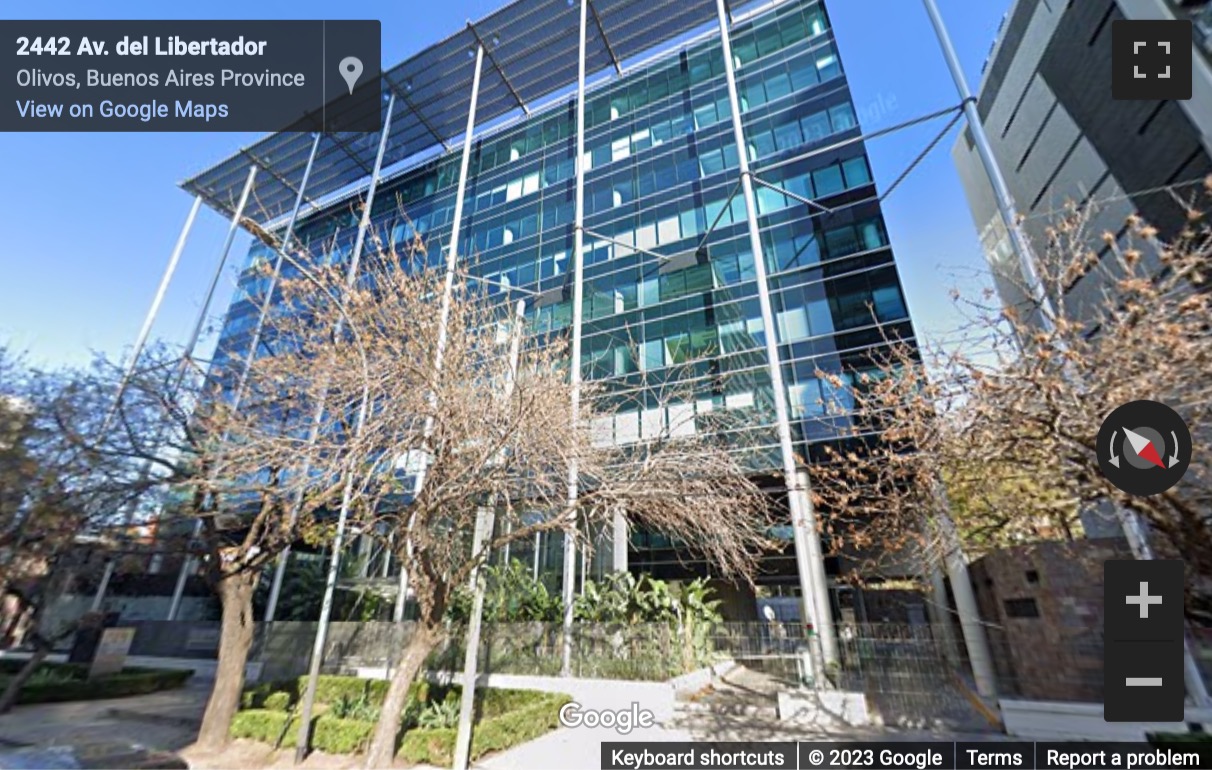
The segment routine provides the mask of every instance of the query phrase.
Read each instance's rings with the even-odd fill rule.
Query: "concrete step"
[[[722,715],[777,719],[777,704],[759,704],[740,702],[715,701],[679,702],[675,708],[675,713],[689,716],[694,715]]]

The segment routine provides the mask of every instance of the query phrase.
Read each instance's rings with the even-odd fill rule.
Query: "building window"
[[[872,302],[877,319],[881,322],[886,322],[904,319],[908,316],[899,288],[893,285],[874,289],[872,293]]]
[[[829,115],[834,132],[841,132],[854,128],[857,124],[852,105],[848,102],[830,108]]]
[[[641,369],[645,371],[652,371],[664,367],[664,358],[663,341],[659,339],[642,342],[640,346],[641,361],[640,362]]]
[[[831,52],[818,57],[816,61],[816,67],[821,81],[826,81],[840,75],[840,68],[837,57]]]
[[[811,336],[806,313],[804,307],[802,306],[778,313],[778,328],[781,342],[787,342],[801,340]]]
[[[1039,618],[1040,614],[1036,600],[1033,598],[1017,598],[1004,600],[1004,606],[1007,617],[1014,618]]]
[[[791,414],[793,418],[803,418],[809,415],[817,415],[822,413],[820,383],[814,379],[806,383],[790,384],[787,389]]]
[[[847,188],[853,188],[868,184],[872,181],[865,157],[861,156],[857,156],[843,162],[842,167]]]
[[[738,393],[725,395],[725,407],[728,409],[739,409],[750,408],[754,406],[754,394],[750,391]]]
[[[818,198],[826,197],[843,191],[845,187],[840,166],[833,165],[812,172],[813,182]]]
[[[630,137],[623,137],[613,141],[611,145],[611,157],[612,161],[617,161],[625,159],[630,156]]]
[[[660,244],[665,245],[675,243],[681,239],[678,217],[669,217],[658,222],[657,227],[657,237]]]

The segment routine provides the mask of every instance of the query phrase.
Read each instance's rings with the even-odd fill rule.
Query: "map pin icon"
[[[359,58],[351,56],[341,60],[338,66],[339,72],[347,84],[351,96],[355,85],[363,70],[363,64]]]

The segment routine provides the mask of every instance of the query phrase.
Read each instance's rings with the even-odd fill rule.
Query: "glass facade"
[[[598,421],[597,440],[629,443],[673,423],[695,430],[694,417],[709,411],[738,410],[743,418],[731,440],[757,473],[781,468],[744,199],[737,191],[738,173],[719,34],[666,54],[589,91],[586,96],[583,375],[626,391],[692,360],[702,361],[704,386],[691,402],[662,410],[654,403]],[[806,458],[849,426],[827,404],[845,405],[845,395],[817,370],[848,380],[868,366],[870,352],[890,336],[908,340],[913,334],[862,142],[826,149],[861,132],[823,3],[810,0],[788,1],[733,27],[733,47],[748,159],[761,180],[832,210],[809,206],[770,187],[756,186],[757,207],[797,452]],[[575,128],[574,96],[473,141],[459,255],[505,299],[512,286],[541,294],[527,303],[529,328],[536,334],[558,333],[571,327]],[[445,264],[460,157],[458,147],[444,156],[381,182],[372,211],[372,224],[388,243],[425,239],[431,264]],[[301,221],[295,237],[321,260],[347,261],[358,223],[347,201]],[[269,278],[246,269],[228,313],[216,359],[239,359],[247,348]],[[249,255],[247,269],[274,258],[272,251],[256,243]]]

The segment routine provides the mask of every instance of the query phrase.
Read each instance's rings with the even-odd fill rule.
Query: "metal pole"
[[[613,518],[612,526],[613,530],[612,567],[615,572],[628,572],[629,524],[623,512],[616,512]]]
[[[167,290],[178,264],[202,201],[201,195],[195,197],[186,220],[180,232],[161,280],[137,338],[125,371],[120,381],[112,404],[104,419],[98,435],[103,438],[117,412],[126,388],[135,370]],[[91,612],[99,611],[114,570],[114,560],[110,559],[106,562],[102,577],[92,601]],[[143,473],[149,472],[149,465],[145,464]],[[129,512],[126,518],[129,523]]]
[[[478,562],[472,569],[471,580],[473,587],[473,606],[467,632],[461,704],[453,766],[454,770],[466,770],[469,762],[475,690],[477,682],[479,647],[486,587]],[[525,309],[525,300],[518,300],[509,356],[509,366],[504,395],[505,404],[511,398],[518,368]],[[473,559],[478,559],[486,541],[491,540],[495,519],[495,511],[489,506],[477,511],[476,529],[473,538]]]
[[[240,220],[250,195],[257,171],[256,165],[250,165],[248,175],[236,208],[232,216],[221,253],[219,263],[213,275],[195,324],[183,354],[177,378],[172,390],[175,395],[183,383],[192,355],[204,329],[208,310],[239,228]],[[187,577],[196,569],[196,559],[192,556],[187,556],[180,569],[167,615],[166,620],[174,620],[179,609]],[[196,538],[201,531],[202,521],[200,517],[194,524],[192,537]]]
[[[285,255],[289,250],[297,218],[323,133],[316,132],[291,213],[279,249],[270,283],[246,357],[244,369],[232,409],[238,409],[246,386],[247,374],[255,358],[265,320],[271,307],[272,299],[280,274]],[[268,598],[264,620],[269,623],[274,620],[285,570],[291,549],[288,542],[277,560]],[[292,528],[297,517],[298,509],[292,506],[290,520]]]
[[[540,556],[541,544],[541,532],[536,532],[535,538],[532,577],[537,582],[539,575]]]
[[[737,90],[725,0],[716,0],[718,18],[734,138],[736,144],[743,197],[747,214],[749,239],[755,266],[755,271],[778,434],[793,530],[794,546],[801,596],[801,608],[805,622],[811,622],[819,635],[826,664],[835,663],[838,658],[827,579],[814,510],[808,495],[807,474],[799,469],[793,448],[786,394],[769,290],[767,272],[757,218],[757,211]]]
[[[510,565],[510,540],[507,540],[503,548],[502,563],[507,567]],[[512,523],[508,521],[506,523],[506,536],[508,537],[512,531]]]
[[[474,69],[465,136],[461,156],[460,171],[457,183],[450,242],[447,254],[447,267],[441,304],[439,329],[434,366],[436,374],[441,372],[447,340],[449,318],[451,310],[453,288],[456,273],[461,224],[476,114],[484,53],[483,45],[477,45]],[[402,622],[409,588],[408,555],[413,551],[410,537],[405,539],[405,558],[400,559],[400,572],[396,603],[393,616],[396,623]],[[428,456],[423,456],[414,488],[414,498],[419,495],[423,487],[428,467]],[[433,430],[432,414],[427,416],[423,427],[422,444],[427,444]],[[410,515],[408,527],[412,526],[414,518]],[[427,447],[423,446],[421,451],[427,451]]]
[[[970,90],[955,50],[935,0],[923,0],[957,91],[962,101],[966,121],[983,167],[989,178],[998,208],[1032,300],[1039,306],[1042,326],[1048,332],[1054,332],[1056,311],[1039,277],[1029,242],[1020,224],[1014,201],[988,139],[977,108],[977,100]],[[1116,515],[1135,558],[1146,560],[1155,558],[1138,516],[1120,506],[1116,506]],[[1205,706],[1212,702],[1188,643],[1184,642],[1184,672],[1188,691],[1197,705]]]
[[[457,728],[455,753],[452,770],[467,770],[469,761],[475,690],[477,681],[478,656],[485,592],[485,581],[478,565],[472,569],[472,579],[474,587],[472,611],[467,631],[459,722]],[[477,511],[475,531],[473,541],[473,558],[482,550],[484,542],[490,538],[495,516],[490,508],[482,508]]]
[[[958,666],[960,662],[960,657],[953,631],[949,602],[947,596],[943,570],[938,564],[929,564],[928,568],[931,593],[931,598],[928,604],[932,621],[938,630],[939,640],[943,646],[945,655],[949,663],[953,666]]]
[[[352,467],[347,474],[335,532],[331,547],[331,554],[316,636],[314,640],[308,675],[308,683],[303,701],[302,714],[296,745],[295,763],[302,762],[307,756],[313,707],[339,570],[343,543],[353,491],[354,475]],[[347,273],[346,289],[352,288],[355,281],[367,230],[369,226],[380,173],[390,130],[395,97],[393,93],[389,99],[376,157],[369,183],[367,194]],[[359,437],[365,424],[369,403],[369,382],[365,382],[354,431],[354,438]],[[313,432],[318,426],[318,420],[313,423]]]
[[[113,564],[114,560],[112,557],[106,560],[105,567],[103,574],[90,606],[90,612],[94,613],[99,612],[113,572]]]
[[[1032,295],[1040,304],[1045,323],[1051,328],[1052,308],[1037,274],[1031,248],[1021,228],[1015,204],[987,137],[977,107],[977,99],[970,90],[957,55],[936,4],[934,0],[923,0],[962,104],[962,108],[979,157],[991,183],[999,212],[1009,235],[1010,242]]]
[[[583,314],[583,258],[585,166],[584,162],[586,50],[588,0],[580,0],[578,78],[576,109],[575,200],[574,209],[574,271],[570,368],[572,430],[577,431],[580,415],[581,358]],[[576,552],[576,531],[579,471],[575,456],[569,464],[568,475],[568,502],[570,522],[564,536],[563,581],[562,675],[571,677],[573,644],[573,607],[575,590]]]
[[[950,578],[962,635],[967,649],[975,685],[979,694],[991,698],[997,695],[997,681],[987,637],[973,590],[966,556],[950,515],[944,510],[937,519],[944,550],[944,565]]]
[[[171,254],[170,259],[139,333],[113,403],[103,423],[100,433],[104,435],[116,413],[123,394],[137,366],[139,358],[145,346],[169,285],[177,267],[186,242],[202,202],[201,196],[196,196]]]

